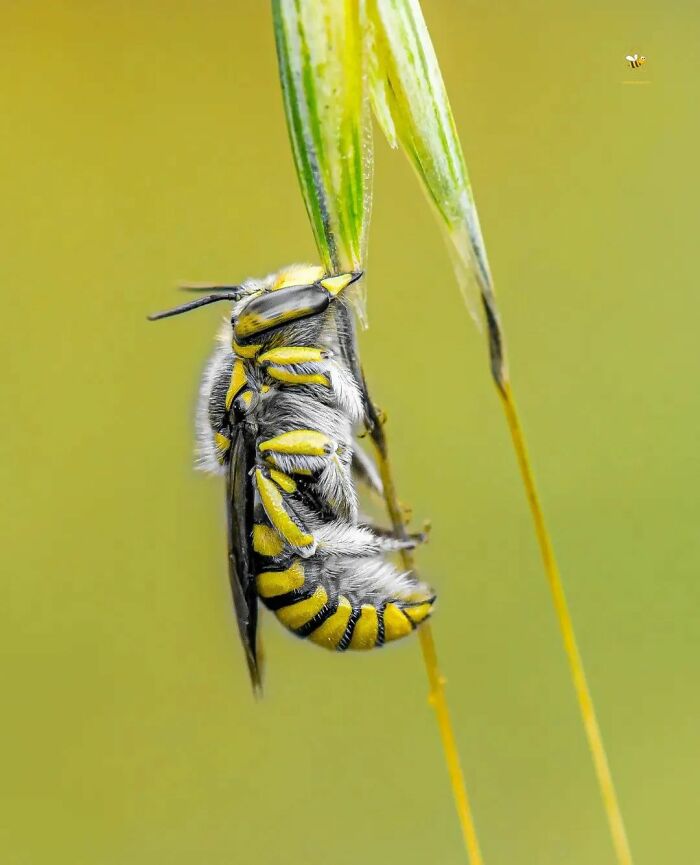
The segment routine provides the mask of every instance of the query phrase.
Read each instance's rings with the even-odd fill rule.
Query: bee
[[[629,64],[631,68],[639,68],[646,63],[647,58],[644,55],[640,56],[636,54],[632,55],[628,55],[624,58]]]
[[[202,377],[196,420],[198,467],[225,477],[227,514],[229,577],[236,617],[253,688],[259,692],[262,681],[258,607],[260,601],[292,633],[324,648],[337,651],[373,649],[411,634],[432,612],[436,594],[413,573],[400,572],[388,559],[388,554],[420,544],[424,536],[399,537],[360,519],[356,487],[362,482],[377,493],[382,490],[378,468],[357,443],[358,430],[377,421],[357,356],[353,315],[349,305],[350,288],[362,278],[361,271],[327,276],[321,268],[298,264],[261,279],[252,279],[235,286],[208,286],[209,295],[149,317],[153,320],[177,315],[220,300],[232,302],[232,313],[219,332],[218,345]]]

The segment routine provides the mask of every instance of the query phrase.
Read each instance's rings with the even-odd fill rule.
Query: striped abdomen
[[[435,598],[420,592],[401,598],[394,598],[372,603],[354,603],[342,594],[329,594],[331,590],[306,578],[305,563],[297,557],[289,567],[283,570],[262,571],[255,576],[258,595],[266,606],[273,611],[282,624],[298,636],[331,650],[344,651],[348,649],[365,650],[375,648],[408,635],[431,614]]]

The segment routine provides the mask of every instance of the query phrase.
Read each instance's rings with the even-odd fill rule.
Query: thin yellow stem
[[[512,391],[508,381],[496,384],[502,401],[532,516],[544,566],[550,589],[585,729],[619,865],[632,865],[632,857],[601,733],[587,681],[551,540],[547,528]]]
[[[455,803],[469,860],[474,865],[483,865],[482,857],[472,811],[454,735],[444,687],[444,678],[440,673],[432,631],[429,621],[421,626],[419,632],[420,642],[430,686],[429,698],[436,714]]]
[[[429,682],[429,701],[435,710],[456,808],[469,860],[472,865],[483,865],[476,829],[455,738],[444,688],[445,680],[440,671],[430,622],[424,622],[419,629],[420,642]],[[372,434],[383,484],[385,502],[395,533],[401,537],[406,537],[406,525],[403,512],[397,497],[389,461],[384,433],[378,426]],[[403,567],[407,570],[415,570],[411,550],[402,550],[401,555]]]

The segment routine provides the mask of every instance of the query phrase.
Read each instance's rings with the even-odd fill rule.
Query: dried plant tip
[[[366,0],[366,19],[372,106],[378,122],[392,146],[402,145],[414,166],[446,232],[459,283],[472,316],[480,322],[479,310],[483,307],[490,338],[493,374],[499,384],[507,379],[498,317],[489,266],[476,208],[471,191],[462,150],[436,56],[419,3],[415,0]]]

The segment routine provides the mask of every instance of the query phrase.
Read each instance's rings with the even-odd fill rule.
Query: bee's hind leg
[[[314,527],[313,531],[317,544],[317,554],[321,556],[352,556],[362,559],[414,548],[423,541],[423,537],[409,536],[398,536],[385,529],[376,530],[370,525],[350,525],[344,521],[330,521]]]
[[[421,532],[410,533],[405,536],[398,536],[393,529],[389,529],[371,524],[361,523],[361,526],[368,529],[377,537],[392,544],[392,550],[407,549],[413,549],[429,540],[429,525]]]

